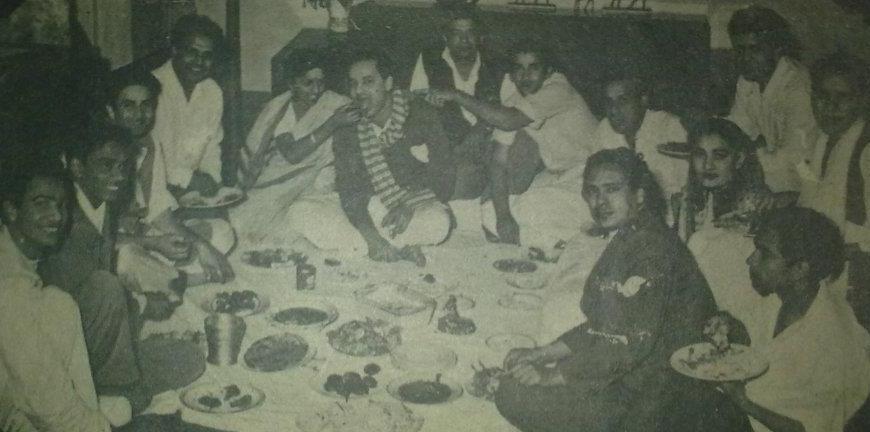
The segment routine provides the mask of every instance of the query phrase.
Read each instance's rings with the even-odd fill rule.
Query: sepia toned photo
[[[0,5],[0,432],[865,432],[870,425],[870,0],[1,0]]]

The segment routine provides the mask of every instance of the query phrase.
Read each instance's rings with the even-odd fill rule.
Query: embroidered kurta
[[[151,72],[161,82],[162,90],[159,97],[154,128],[152,134],[158,145],[162,146],[167,166],[168,184],[186,188],[194,171],[198,170],[210,175],[218,182],[221,178],[221,153],[220,144],[223,138],[223,130],[221,122],[223,113],[223,98],[222,91],[216,82],[209,78],[197,84],[188,100],[170,61]]]
[[[765,181],[774,192],[799,190],[800,183],[795,166],[801,161],[811,145],[817,132],[811,105],[811,82],[808,70],[799,63],[786,57],[782,56],[770,80],[762,92],[759,84],[740,77],[737,84],[735,100],[729,118],[754,140],[761,134],[765,138],[766,148],[758,149],[758,157],[764,171]]]

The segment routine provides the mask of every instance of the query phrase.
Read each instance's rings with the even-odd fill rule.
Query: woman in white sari
[[[320,58],[314,51],[303,50],[288,61],[288,81],[290,89],[269,101],[258,117],[247,138],[243,153],[244,164],[242,185],[248,195],[248,201],[231,211],[230,216],[240,235],[242,243],[251,245],[261,243],[267,236],[271,242],[280,243],[292,241],[295,235],[287,223],[287,211],[291,204],[302,196],[328,193],[333,190],[334,177],[331,133],[337,128],[357,120],[355,111],[347,109],[349,99],[325,88],[325,59]]]

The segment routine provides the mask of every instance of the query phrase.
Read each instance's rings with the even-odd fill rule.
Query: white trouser
[[[342,209],[338,193],[332,193],[323,195],[302,197],[289,208],[288,217],[291,228],[299,233],[320,249],[337,251],[343,254],[364,255],[368,253],[368,246],[362,236],[350,222]],[[368,202],[368,211],[380,235],[394,246],[399,248],[409,245],[433,245],[441,243],[447,238],[450,228],[449,208],[442,203],[436,202],[417,208],[406,230],[394,238],[390,238],[389,233],[380,225],[383,218],[389,211],[376,196]]]

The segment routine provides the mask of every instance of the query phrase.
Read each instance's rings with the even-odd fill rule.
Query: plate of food
[[[397,326],[391,326],[385,320],[374,320],[370,318],[363,320],[354,320],[346,322],[336,329],[329,331],[327,335],[330,346],[337,351],[351,356],[364,357],[385,355],[401,343],[401,328]]]
[[[313,358],[316,350],[300,336],[290,333],[283,333],[262,338],[256,341],[248,348],[243,357],[245,366],[249,369],[260,372],[273,372],[282,371],[294,367],[301,367]]]
[[[244,411],[257,407],[265,401],[265,394],[259,389],[250,385],[242,384],[226,384],[208,383],[189,388],[181,394],[181,402],[189,408],[203,413],[226,414]]]
[[[507,273],[530,273],[534,272],[538,269],[538,265],[531,260],[523,259],[502,259],[494,262],[493,265],[499,271]]]
[[[269,300],[267,296],[248,290],[242,291],[223,291],[207,297],[201,304],[202,309],[209,313],[228,313],[243,317],[258,314],[266,310],[269,305]]]
[[[414,404],[431,405],[451,402],[461,396],[463,392],[462,387],[451,380],[444,378],[442,373],[429,374],[425,373],[415,373],[403,376],[391,382],[387,386],[387,390],[392,396],[400,401]]]
[[[494,401],[496,391],[498,390],[501,378],[505,373],[503,369],[498,367],[487,367],[481,361],[478,367],[472,364],[472,368],[475,372],[471,381],[467,383],[465,387],[467,392],[472,396],[490,401]]]
[[[670,359],[671,366],[679,373],[694,378],[707,381],[740,381],[752,379],[765,373],[770,363],[750,347],[739,344],[730,344],[724,349],[719,349],[711,343],[703,342],[684,347],[674,352]]]
[[[346,401],[353,399],[357,399],[367,397],[371,394],[379,391],[381,387],[377,376],[381,369],[379,365],[375,363],[369,363],[360,371],[347,369],[336,369],[316,375],[309,381],[310,387],[319,393],[325,396]]]
[[[354,291],[355,298],[359,301],[396,316],[406,316],[415,314],[435,307],[435,302],[432,298],[410,289],[407,285],[395,283],[388,282],[380,283],[368,284],[361,288]]]
[[[184,208],[197,209],[215,209],[230,206],[238,203],[245,198],[245,194],[241,189],[230,187],[221,187],[215,195],[210,197],[203,196],[197,191],[192,191],[187,193],[179,198],[179,205]]]
[[[269,269],[274,268],[286,267],[294,265],[299,262],[308,259],[305,255],[299,252],[289,251],[283,248],[277,247],[275,248],[269,248],[245,251],[241,257],[242,262],[252,267],[265,268]]]
[[[692,153],[690,144],[683,142],[668,142],[657,145],[658,152],[664,155],[675,158],[684,159],[689,159]]]
[[[519,348],[534,348],[538,346],[535,339],[528,335],[516,333],[503,333],[489,336],[485,342],[486,346],[495,351],[501,353],[506,353],[512,349]]]
[[[498,303],[501,306],[509,309],[525,311],[532,311],[542,308],[543,301],[541,297],[537,295],[529,293],[512,293],[510,294],[499,298]]]
[[[271,315],[270,322],[278,326],[288,326],[298,328],[323,328],[336,321],[339,315],[336,307],[331,304],[325,302],[314,300],[306,300],[304,301],[295,301],[289,306]]]
[[[403,404],[392,401],[381,401],[370,399],[365,399],[346,402],[331,402],[297,417],[296,422],[297,427],[303,432],[347,432],[370,431],[399,432],[418,432],[422,427],[424,422],[423,418],[415,414]]]

